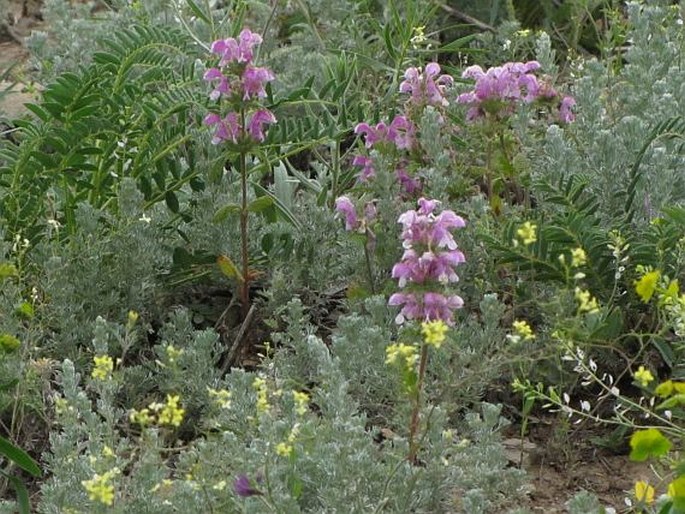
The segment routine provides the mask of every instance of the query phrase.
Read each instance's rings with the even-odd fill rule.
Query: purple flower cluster
[[[366,203],[364,207],[363,217],[360,219],[357,215],[357,211],[355,206],[347,196],[342,196],[336,199],[335,204],[336,211],[344,217],[345,221],[345,229],[348,231],[360,231],[364,232],[372,221],[376,218],[377,214],[376,208],[373,202]]]
[[[407,320],[431,321],[440,320],[453,325],[453,311],[463,306],[463,299],[456,295],[446,295],[441,292],[449,284],[459,280],[454,268],[465,261],[464,254],[458,249],[452,234],[452,229],[465,227],[465,220],[450,210],[446,210],[436,215],[434,212],[439,202],[422,198],[418,202],[419,210],[410,210],[402,214],[397,221],[404,227],[402,233],[404,253],[400,261],[392,268],[392,277],[398,279],[399,288],[407,288],[407,292],[399,292],[392,295],[389,300],[389,305],[403,306],[395,321],[400,324]]]
[[[446,87],[453,85],[453,78],[445,74],[440,74],[441,69],[438,63],[433,62],[428,64],[422,72],[421,68],[411,67],[407,69],[404,75],[404,80],[399,87],[399,92],[411,94],[411,101],[418,105],[429,105],[447,107],[449,103],[444,96]]]
[[[208,114],[203,121],[216,129],[211,143],[216,144],[227,141],[237,144],[246,139],[256,142],[263,142],[265,138],[265,126],[276,122],[275,116],[268,109],[258,109],[242,118],[237,111],[252,101],[266,97],[265,84],[275,79],[272,72],[266,68],[253,66],[252,62],[254,55],[254,48],[262,42],[261,36],[243,28],[238,38],[231,38],[215,41],[211,47],[211,52],[220,56],[219,67],[209,68],[202,77],[214,87],[209,96],[211,100],[227,99],[235,109],[222,117],[215,113]]]
[[[410,150],[414,143],[415,128],[412,122],[406,116],[397,115],[388,126],[384,121],[372,126],[366,123],[359,123],[354,130],[354,134],[363,134],[366,148],[371,149],[375,144],[389,143],[393,144],[398,150]]]
[[[395,178],[404,197],[415,197],[423,187],[421,181],[411,176],[407,169],[407,164],[417,146],[417,128],[414,122],[419,117],[426,106],[433,106],[441,110],[449,104],[445,96],[446,88],[454,83],[451,76],[440,73],[440,65],[434,62],[422,68],[412,67],[407,69],[399,88],[400,92],[410,94],[409,98],[405,105],[404,113],[396,115],[390,123],[380,122],[374,125],[360,123],[354,128],[354,133],[363,137],[366,150],[374,148],[383,153],[390,154],[396,161]],[[352,164],[361,168],[358,178],[360,182],[367,182],[376,176],[372,158],[367,155],[357,155],[352,159]],[[407,152],[403,156],[401,152]]]
[[[538,100],[549,101],[559,100],[560,94],[548,84],[538,79],[534,72],[541,68],[538,61],[530,61],[525,63],[519,62],[509,62],[497,67],[491,67],[485,71],[478,65],[470,66],[462,73],[462,77],[476,80],[474,90],[458,95],[457,102],[471,106],[467,113],[467,120],[473,120],[484,117],[488,114],[494,114],[498,116],[506,116],[512,113],[517,102],[530,103]],[[574,120],[572,108],[575,104],[574,98],[566,96],[559,103],[559,117],[562,122],[568,123]]]

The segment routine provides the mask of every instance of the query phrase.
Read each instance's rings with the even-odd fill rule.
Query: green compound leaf
[[[631,452],[629,458],[634,461],[644,461],[651,457],[660,457],[668,453],[672,445],[670,441],[660,433],[659,429],[652,428],[638,431],[633,434],[630,441]]]

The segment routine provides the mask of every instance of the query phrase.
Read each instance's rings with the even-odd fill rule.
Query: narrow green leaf
[[[6,456],[11,461],[33,476],[37,477],[41,476],[41,470],[37,463],[24,451],[13,444],[8,440],[1,436],[0,437],[0,453]]]
[[[12,485],[15,490],[17,497],[17,501],[19,512],[19,514],[30,514],[30,501],[28,491],[25,485],[20,479],[1,470],[0,471],[0,475],[3,475]]]
[[[208,24],[208,25],[212,25],[210,18],[205,14],[193,0],[186,0],[186,3],[193,13],[196,16],[204,22]]]

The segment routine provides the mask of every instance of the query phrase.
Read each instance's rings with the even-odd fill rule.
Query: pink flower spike
[[[272,112],[266,109],[262,109],[255,112],[252,116],[248,124],[248,133],[252,139],[258,142],[263,142],[265,138],[263,131],[266,124],[272,124],[276,123],[276,119]]]

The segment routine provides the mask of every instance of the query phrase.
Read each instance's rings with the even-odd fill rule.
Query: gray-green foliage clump
[[[573,92],[578,103],[578,116],[575,124],[565,133],[557,126],[549,127],[543,150],[532,159],[534,178],[551,181],[571,176],[588,178],[588,188],[600,198],[599,213],[608,220],[629,209],[639,219],[650,219],[656,216],[664,206],[682,203],[685,191],[680,171],[684,163],[682,152],[682,126],[676,125],[667,130],[659,127],[681,114],[685,105],[684,76],[680,60],[684,47],[681,12],[676,6],[647,5],[632,1],[628,6],[627,47],[623,56],[624,64],[618,67],[595,60],[578,60],[572,63]],[[628,187],[634,183],[636,191],[632,200]]]
[[[383,509],[393,512],[442,512],[462,506],[469,511],[476,501],[486,513],[522,485],[518,470],[503,471],[506,464],[497,435],[502,423],[499,407],[484,405],[482,415],[468,415],[462,433],[449,430],[446,414],[438,405],[430,406],[421,467],[406,462],[407,439],[395,433],[377,440],[383,425],[372,425],[352,395],[358,375],[342,363],[348,356],[334,347],[330,349],[311,330],[299,301],[293,301],[284,317],[288,330],[277,338],[281,346],[257,374],[235,370],[224,378],[200,369],[213,369],[220,350],[212,334],[190,329],[186,315],[178,312],[167,325],[155,350],[159,358],[154,370],[140,371],[119,362],[107,378],[78,373],[70,360],[62,362],[57,387],[52,398],[58,426],[51,439],[51,449],[44,462],[56,473],[44,484],[39,512],[61,512],[63,508],[86,509],[89,504],[83,483],[110,473],[106,482],[116,495],[115,511],[165,512],[169,507],[183,511],[192,508],[255,512],[327,512],[331,511],[366,512]],[[158,390],[148,390],[145,396],[162,401],[164,395],[179,395],[187,416],[180,428],[205,427],[206,435],[176,448],[174,431],[162,425],[136,425],[128,415],[144,405],[121,404],[121,392],[132,389],[130,378],[139,376],[137,387],[143,387],[141,371],[156,383]],[[116,334],[132,329],[99,319],[94,324],[93,352],[102,355],[115,349]],[[251,477],[263,496],[241,499],[232,490],[234,479],[242,474]],[[191,373],[197,378],[191,384],[180,378]],[[306,394],[306,402],[298,401],[294,392]],[[227,391],[230,396],[220,396],[217,391]]]

